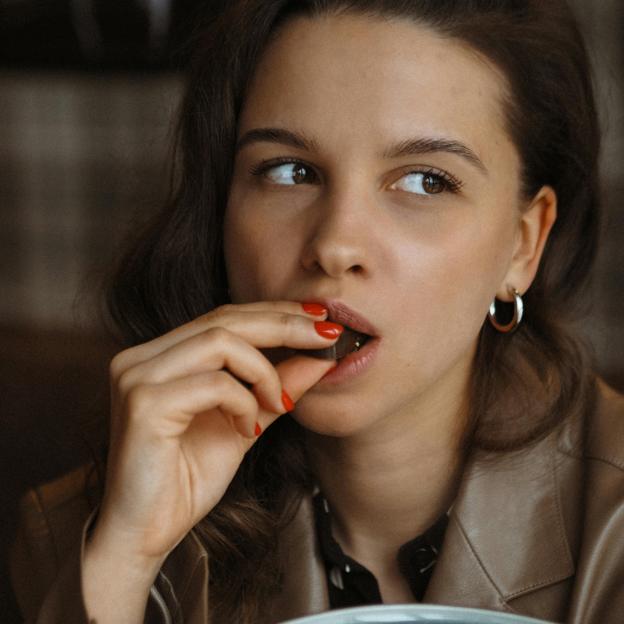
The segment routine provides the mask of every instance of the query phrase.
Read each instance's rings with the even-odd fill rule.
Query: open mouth
[[[330,347],[324,349],[310,350],[306,350],[304,354],[323,359],[332,359],[339,360],[352,353],[359,351],[371,337],[370,335],[354,330],[344,324],[344,330],[337,342]]]

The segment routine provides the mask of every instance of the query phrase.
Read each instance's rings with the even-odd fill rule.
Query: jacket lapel
[[[329,610],[329,600],[324,568],[319,551],[314,526],[314,519],[311,496],[305,496],[294,519],[285,530],[280,540],[280,549],[284,575],[282,590],[274,599],[270,622],[275,623],[324,611]]]
[[[328,610],[329,602],[323,566],[317,550],[311,497],[305,497],[302,502],[294,519],[284,531],[280,539],[280,556],[283,563],[283,585],[281,590],[266,606],[267,622],[274,623]],[[168,557],[156,582],[158,590],[165,600],[173,622],[177,624],[205,624],[210,623],[208,605],[208,553],[192,530]]]
[[[515,612],[514,601],[559,583],[574,575],[574,564],[565,530],[558,483],[565,480],[566,460],[557,458],[557,433],[524,451],[481,463],[475,460],[467,466],[458,496],[451,512],[443,547],[423,602]],[[316,541],[311,499],[306,497],[297,515],[283,536],[285,583],[282,593],[276,598],[273,623],[330,609],[325,576]],[[553,619],[552,610],[565,609],[565,605],[556,606],[557,596],[550,600],[541,600],[534,610],[536,615]]]
[[[467,469],[450,520],[442,551],[425,597],[425,602],[513,611],[512,600],[560,582],[574,574],[574,564],[565,532],[558,488],[558,470],[562,468],[557,459],[557,438],[554,434],[527,450],[484,463],[472,462]]]

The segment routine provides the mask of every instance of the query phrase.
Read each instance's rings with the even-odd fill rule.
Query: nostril
[[[333,237],[329,239],[317,238],[307,244],[300,257],[300,264],[308,273],[323,273],[328,276],[333,277],[348,275],[361,277],[366,273],[366,249],[361,245],[342,237]]]

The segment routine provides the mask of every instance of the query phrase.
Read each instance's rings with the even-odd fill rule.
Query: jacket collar
[[[303,499],[295,517],[282,534],[279,547],[284,572],[282,589],[267,609],[267,622],[275,623],[329,609],[329,601],[323,566],[317,546],[311,497]],[[210,621],[208,606],[208,587],[209,577],[208,554],[194,531],[192,529],[166,560],[156,582],[158,591],[165,601],[170,621],[175,624],[205,624]]]
[[[451,515],[444,546],[425,596],[426,602],[482,608],[513,610],[509,603],[512,599],[557,583],[574,575],[574,563],[565,529],[559,484],[569,461],[557,453],[557,434],[553,434],[525,451],[503,456],[495,460],[474,460],[468,465]]]
[[[509,601],[559,582],[574,575],[574,563],[565,529],[559,485],[571,460],[557,453],[558,434],[553,434],[527,450],[483,463],[475,459],[468,464],[451,514],[441,554],[423,602],[479,608],[514,611]],[[282,591],[271,603],[269,621],[273,623],[324,611],[329,608],[326,580],[316,540],[311,497],[305,497],[294,519],[281,536],[280,550],[284,568],[284,583]],[[207,554],[192,531],[174,552],[163,570],[166,582],[177,589],[176,609],[188,624],[204,624],[208,622],[207,597],[208,571]]]
[[[576,478],[572,466],[576,463],[569,456],[569,440],[578,436],[578,424],[573,422],[566,425],[561,434],[555,432],[540,442],[521,452],[504,455],[494,460],[473,459],[466,467],[457,498],[451,511],[443,548],[423,602],[488,609],[514,611],[512,600],[556,584],[574,575],[575,567],[565,527],[561,484]],[[288,584],[276,601],[275,622],[323,611],[329,608],[325,576],[315,538],[311,500],[306,498],[282,542],[289,554],[285,561],[285,574]]]

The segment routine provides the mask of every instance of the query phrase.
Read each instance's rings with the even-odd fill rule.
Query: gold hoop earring
[[[505,325],[498,322],[496,318],[496,297],[490,305],[488,317],[490,322],[496,330],[502,333],[509,333],[515,330],[522,320],[524,312],[524,303],[518,291],[514,288],[510,288],[509,291],[514,296],[514,312],[511,321]]]

